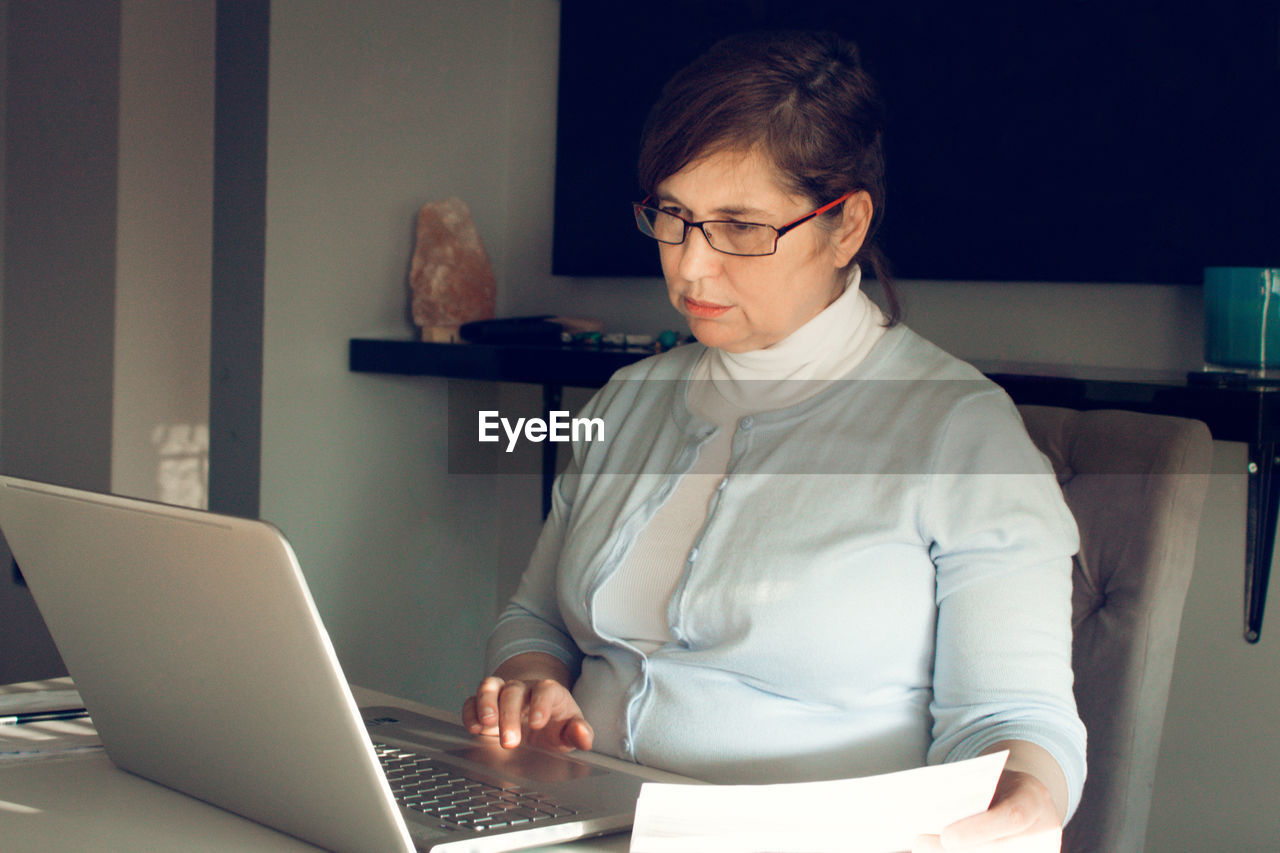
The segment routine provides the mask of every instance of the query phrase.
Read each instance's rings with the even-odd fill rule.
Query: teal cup
[[[1204,357],[1207,368],[1258,371],[1280,368],[1280,268],[1232,267],[1210,267],[1205,270],[1204,293]]]

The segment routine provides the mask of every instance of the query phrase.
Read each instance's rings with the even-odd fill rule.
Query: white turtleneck
[[[700,448],[697,460],[637,539],[621,566],[603,585],[596,603],[602,632],[627,639],[647,655],[671,639],[667,608],[687,561],[688,553],[706,520],[711,498],[725,475],[732,448],[734,429],[727,428],[746,414],[794,406],[854,370],[885,332],[883,314],[860,288],[860,270],[855,263],[843,293],[825,309],[784,339],[764,349],[738,353],[709,348],[694,368],[688,401],[692,412],[721,428]]]

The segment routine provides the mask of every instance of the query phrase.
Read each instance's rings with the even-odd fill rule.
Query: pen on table
[[[53,721],[78,719],[88,717],[87,709],[82,707],[65,709],[24,713],[19,713],[14,715],[0,716],[0,725],[13,725]]]

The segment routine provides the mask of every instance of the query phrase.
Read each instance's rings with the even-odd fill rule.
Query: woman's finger
[[[941,838],[945,847],[961,847],[989,842],[1014,835],[1030,828],[1034,822],[1024,811],[1011,806],[1006,802],[994,806],[986,812],[960,821],[944,829]]]
[[[477,721],[486,729],[496,729],[499,723],[498,702],[499,693],[506,682],[500,678],[491,676],[482,680],[475,694],[475,709]]]
[[[473,734],[479,734],[482,728],[476,710],[476,700],[474,695],[466,698],[462,707],[461,715],[464,727]]]
[[[941,843],[940,837],[936,835],[923,835],[917,837],[911,849],[911,853],[945,853]]]
[[[594,736],[593,730],[589,723],[582,717],[575,717],[566,724],[562,731],[562,741],[576,749],[586,751],[590,750],[593,744]]]
[[[498,734],[500,745],[506,748],[513,748],[519,745],[522,739],[522,730],[525,723],[529,690],[526,684],[520,681],[507,681],[498,694],[497,705],[497,718]]]
[[[1052,799],[1044,785],[1028,774],[1007,770],[1001,778],[993,804],[987,811],[961,820],[945,828],[940,836],[944,849],[962,848],[997,843],[1004,849],[1016,839],[1034,839],[1026,849],[1033,850],[1055,849],[1045,846],[1045,840],[1057,833],[1060,837],[1060,826]],[[1010,850],[1021,850],[1022,846],[1009,846]]]
[[[544,679],[533,685],[528,705],[528,724],[530,729],[538,730],[544,727],[563,711],[564,706],[573,704],[571,695],[565,686],[551,679]]]
[[[593,740],[593,731],[581,716],[575,715],[559,718],[554,718],[542,729],[529,731],[531,741],[544,748],[562,751],[569,751],[577,749],[590,750]]]

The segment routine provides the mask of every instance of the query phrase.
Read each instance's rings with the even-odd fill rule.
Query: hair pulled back
[[[898,321],[899,307],[885,259],[874,239],[883,217],[885,198],[883,135],[885,113],[874,82],[863,69],[856,46],[829,32],[774,32],[729,36],[680,71],[667,83],[647,119],[641,139],[638,174],[641,189],[652,195],[658,184],[700,158],[726,150],[749,150],[758,147],[771,159],[786,190],[808,199],[816,207],[851,192],[865,190],[872,201],[873,217],[864,243],[854,260],[871,269],[884,293],[889,326]],[[839,217],[840,206],[826,216]]]

